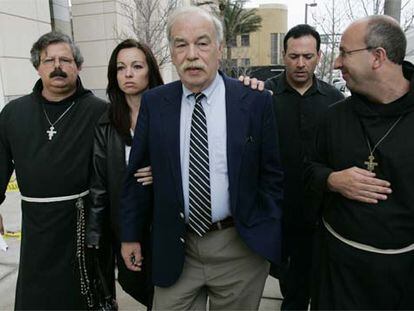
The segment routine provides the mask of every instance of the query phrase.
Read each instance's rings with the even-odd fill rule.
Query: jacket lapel
[[[234,212],[236,202],[239,176],[241,162],[245,144],[246,143],[249,120],[248,119],[248,102],[244,99],[247,95],[247,89],[241,82],[231,80],[223,75],[226,92],[226,109],[227,131],[227,158],[230,195],[232,210]]]
[[[161,105],[161,118],[163,130],[163,139],[169,154],[170,165],[179,203],[182,208],[184,206],[183,199],[182,177],[181,173],[180,154],[180,118],[181,110],[182,88],[181,83],[175,83],[164,97],[164,101]]]
[[[228,171],[232,210],[234,211],[237,195],[238,181],[242,156],[248,135],[248,128],[249,124],[248,115],[248,102],[244,99],[247,95],[247,88],[238,81],[234,81],[222,74],[225,85],[226,93],[226,112],[227,134],[227,155]],[[169,153],[170,164],[179,202],[184,207],[180,158],[180,116],[181,110],[182,88],[181,83],[175,83],[164,97],[161,106],[161,118],[164,137],[164,141],[167,145],[167,149]]]

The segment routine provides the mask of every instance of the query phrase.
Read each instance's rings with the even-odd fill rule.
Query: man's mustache
[[[184,63],[181,67],[182,70],[184,71],[190,69],[197,69],[204,70],[205,68],[206,67],[202,64],[194,62],[187,62],[189,63]]]
[[[61,68],[57,67],[54,71],[50,73],[49,77],[51,78],[56,77],[61,77],[66,78],[67,76],[67,75]]]

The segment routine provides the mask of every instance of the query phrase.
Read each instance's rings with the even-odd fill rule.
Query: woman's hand
[[[136,173],[133,176],[137,178],[137,182],[142,184],[144,186],[153,184],[153,179],[151,166],[149,166],[142,168],[138,169]]]

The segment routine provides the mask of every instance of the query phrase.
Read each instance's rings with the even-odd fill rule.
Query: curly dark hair
[[[40,55],[42,51],[46,49],[49,45],[53,44],[62,43],[67,43],[70,47],[76,64],[78,68],[80,68],[84,60],[79,48],[74,44],[72,39],[67,35],[56,31],[52,31],[41,36],[33,45],[30,51],[31,57],[31,62],[36,69],[38,69],[40,62]]]

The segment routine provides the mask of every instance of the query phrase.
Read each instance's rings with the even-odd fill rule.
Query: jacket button
[[[180,218],[183,219],[184,219],[184,213],[182,212],[180,212]]]
[[[185,243],[185,239],[181,237],[180,236],[180,241],[183,243]]]

